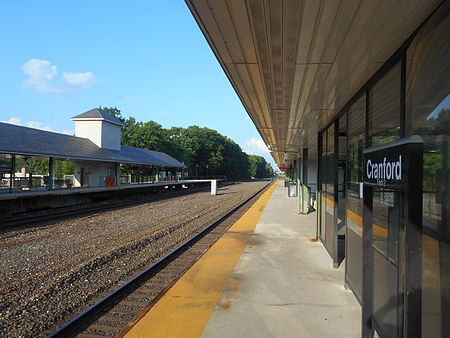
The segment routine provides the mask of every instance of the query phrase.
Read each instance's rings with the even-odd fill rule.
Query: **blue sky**
[[[245,152],[262,155],[274,165],[272,158],[266,151],[261,139],[184,2],[180,0],[162,1],[41,1],[0,1],[0,44],[2,48],[0,55],[0,90],[1,94],[0,120],[54,131],[70,133],[74,128],[70,117],[99,106],[117,106],[125,117],[132,116],[141,121],[154,120],[165,127],[197,125],[212,128],[238,142]]]

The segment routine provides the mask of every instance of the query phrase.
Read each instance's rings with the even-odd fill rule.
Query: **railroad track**
[[[206,187],[198,187],[194,188],[191,188],[187,191],[177,190],[179,191],[169,191],[161,193],[155,190],[154,193],[143,198],[129,200],[102,202],[78,205],[67,207],[62,207],[54,209],[49,209],[16,215],[2,219],[0,226],[0,228],[10,228],[23,225],[23,224],[38,223],[50,220],[57,220],[63,218],[75,216],[85,215],[98,212],[103,211],[132,206],[165,199],[171,198],[185,194],[210,189]]]
[[[49,337],[101,336],[122,336],[128,331],[130,323],[137,319],[159,300],[159,299],[178,279],[227,230],[256,200],[262,192],[268,188],[272,181],[247,199],[214,221],[205,228],[140,273],[71,320],[49,335]]]

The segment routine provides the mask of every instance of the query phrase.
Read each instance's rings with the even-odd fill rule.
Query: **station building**
[[[75,136],[34,129],[0,122],[0,192],[16,193],[20,191],[39,190],[51,190],[65,188],[112,187],[132,183],[148,183],[157,182],[161,179],[178,179],[183,176],[185,165],[167,154],[155,151],[127,146],[121,144],[121,129],[124,125],[120,120],[101,109],[93,109],[72,118],[75,123]]]
[[[450,333],[450,229],[449,220],[450,198],[449,179],[450,83],[450,2],[437,0],[371,1],[298,0],[266,1],[260,0],[230,1],[185,0],[205,37],[280,169],[286,170],[290,187],[296,187],[299,213],[307,213],[310,195],[316,199],[317,219],[317,235],[331,256],[335,267],[345,263],[345,285],[352,290],[362,308],[362,335],[369,338],[376,331],[381,337],[444,337]]]

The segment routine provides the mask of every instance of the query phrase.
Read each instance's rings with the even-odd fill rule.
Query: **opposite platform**
[[[351,292],[344,289],[344,278],[343,263],[340,269],[333,269],[331,259],[322,245],[311,240],[315,235],[315,213],[305,216],[296,214],[296,199],[288,198],[286,191],[280,182],[266,192],[230,229],[169,291],[128,333],[126,337],[174,337],[178,336],[231,337],[360,337],[361,311],[359,305]]]

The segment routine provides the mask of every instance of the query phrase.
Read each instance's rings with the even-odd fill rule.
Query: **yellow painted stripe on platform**
[[[273,184],[255,203],[183,276],[143,317],[138,320],[124,337],[199,337],[203,331],[206,324],[222,294],[247,243],[248,238],[255,228],[262,213],[270,198],[277,184]]]

